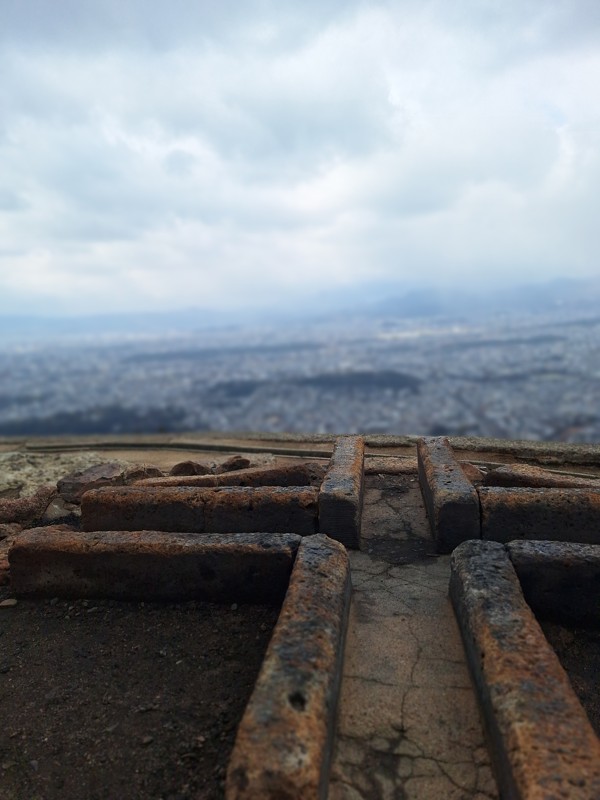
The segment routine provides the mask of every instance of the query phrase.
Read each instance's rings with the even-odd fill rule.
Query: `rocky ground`
[[[0,701],[3,713],[0,728],[0,800],[53,800],[80,797],[96,800],[222,798],[225,771],[237,728],[257,675],[279,610],[262,606],[224,606],[194,602],[168,605],[120,603],[112,601],[60,601],[53,599],[0,605]],[[7,588],[0,590],[0,600],[9,597]]]

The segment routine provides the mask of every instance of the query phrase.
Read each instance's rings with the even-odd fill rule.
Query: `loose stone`
[[[248,468],[251,464],[250,460],[240,455],[234,455],[221,464],[215,469],[215,473],[218,474]]]
[[[202,463],[191,460],[178,462],[170,469],[169,474],[171,476],[184,476],[205,475],[211,472],[210,471],[209,467]]]

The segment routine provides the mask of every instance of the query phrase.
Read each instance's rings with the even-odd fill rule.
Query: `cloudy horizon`
[[[491,3],[485,0],[369,2],[285,2],[209,3],[99,0],[3,1],[0,20],[0,313],[55,311],[89,313],[205,307],[251,307],[377,283],[413,288],[465,281],[476,287],[600,275],[596,210],[600,202],[600,6],[590,0]]]

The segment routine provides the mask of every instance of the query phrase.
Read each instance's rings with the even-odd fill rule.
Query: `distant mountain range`
[[[139,334],[162,333],[170,331],[179,332],[190,332],[232,325],[236,318],[231,314],[199,309],[185,309],[180,311],[108,314],[66,317],[11,315],[0,315],[0,337],[9,336],[13,338],[38,338],[42,336],[54,336],[58,337]]]
[[[454,289],[422,289],[387,298],[371,305],[371,312],[387,315],[407,317],[465,316],[472,317],[491,314],[532,313],[550,313],[560,311],[587,311],[600,313],[600,279],[584,280],[558,279],[550,282],[539,284],[528,284],[487,292],[470,290],[464,286]]]
[[[346,319],[350,316],[386,317],[411,319],[443,317],[461,319],[495,315],[565,312],[600,314],[600,279],[579,280],[564,278],[540,284],[529,284],[485,292],[461,285],[456,288],[423,288],[404,291],[396,284],[369,284],[363,287],[325,293],[292,309],[282,307],[244,310],[183,309],[178,311],[108,314],[69,317],[33,316],[0,314],[0,340],[9,341],[54,338],[88,337],[198,332],[219,329],[234,329],[257,324],[271,324],[300,323],[304,320]]]

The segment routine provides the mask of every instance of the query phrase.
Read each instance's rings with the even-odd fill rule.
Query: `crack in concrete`
[[[366,490],[377,495],[377,513],[366,514],[362,521],[366,552],[351,554],[354,590],[341,699],[336,752],[331,777],[329,800],[496,800],[497,794],[458,630],[447,596],[449,558],[424,557],[406,558],[410,544],[416,542],[432,548],[428,524],[418,488],[413,484],[392,500],[393,476],[387,476],[385,483]],[[402,504],[418,495],[418,502],[407,508]],[[404,547],[405,562],[397,562]]]
[[[390,798],[402,798],[408,800],[426,796],[410,791],[410,782],[422,778],[443,778],[447,788],[455,789],[459,794],[452,793],[435,795],[440,797],[473,798],[480,800],[494,800],[497,796],[489,787],[491,774],[488,767],[483,782],[480,768],[472,770],[473,762],[469,760],[446,761],[427,754],[422,746],[410,738],[406,731],[401,730],[397,736],[381,737],[366,740],[348,735],[339,738],[339,748],[347,750],[350,757],[346,759],[342,770],[338,768],[331,777],[333,790],[330,794],[330,799],[357,797],[376,800],[386,800]],[[339,791],[339,784],[353,791],[349,793]],[[427,794],[428,800],[434,796]]]

